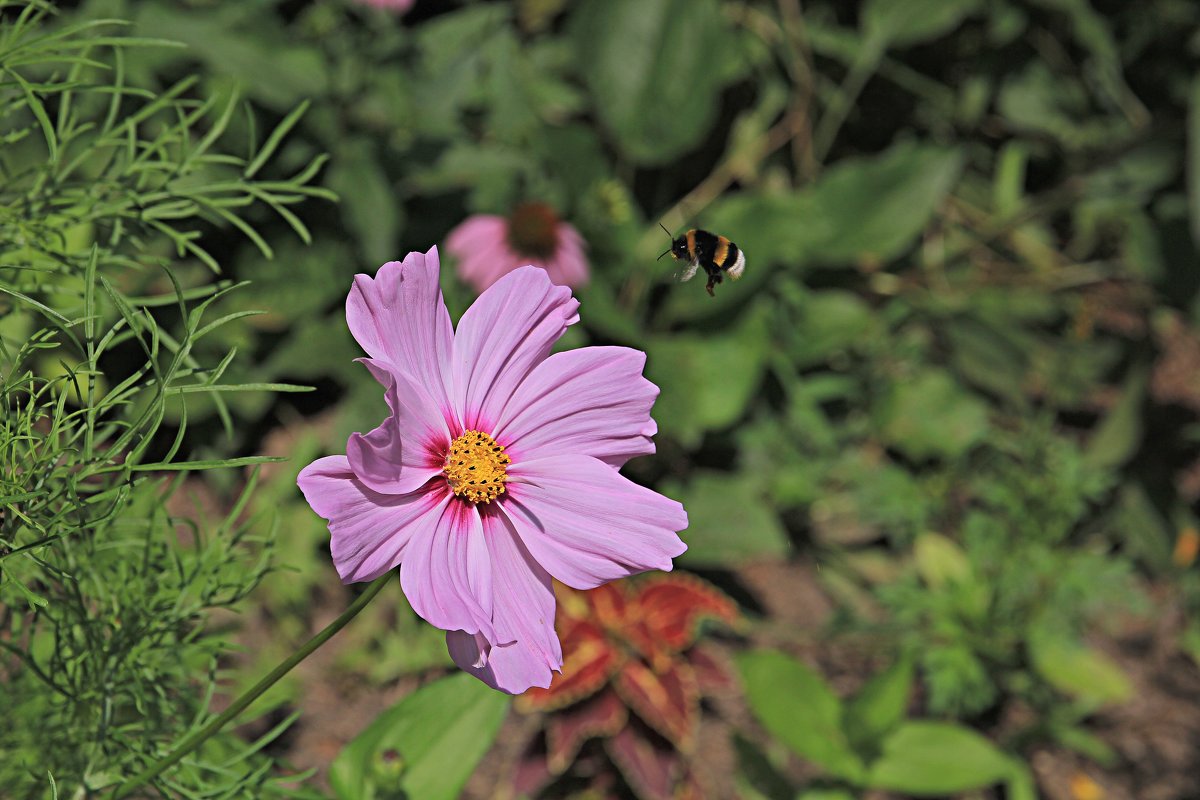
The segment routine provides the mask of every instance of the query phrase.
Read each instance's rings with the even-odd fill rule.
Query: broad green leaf
[[[1086,646],[1050,625],[1033,624],[1027,637],[1027,644],[1034,669],[1039,675],[1058,690],[1091,704],[1100,705],[1123,702],[1131,697],[1134,690],[1130,680],[1117,664],[1103,654]]]
[[[802,302],[796,324],[796,342],[790,353],[797,366],[801,368],[822,362],[831,356],[844,351],[878,333],[880,327],[879,320],[869,306],[854,293],[838,290],[828,290],[810,293]]]
[[[866,786],[922,796],[937,796],[987,787],[1005,780],[1013,773],[1013,760],[988,740],[973,730],[956,724],[930,721],[913,721],[902,725],[884,741],[882,755],[868,767]]]
[[[844,789],[808,789],[801,792],[796,798],[796,800],[855,800],[855,795]]]
[[[1102,469],[1118,467],[1132,457],[1141,443],[1143,426],[1142,414],[1149,374],[1144,365],[1133,368],[1125,381],[1118,400],[1098,426],[1095,433],[1088,442],[1085,459],[1089,466]]]
[[[595,99],[595,111],[628,156],[642,163],[662,163],[687,151],[702,141],[714,119],[720,90],[722,52],[734,41],[723,23],[717,0],[581,0],[572,11],[571,26],[580,66]]]
[[[900,723],[904,716],[912,686],[913,676],[913,664],[908,658],[900,658],[895,664],[873,677],[847,705],[846,712],[845,728],[850,739],[858,749],[877,748],[880,740]]]
[[[458,673],[421,688],[381,714],[340,753],[331,766],[329,779],[336,796],[342,800],[372,800],[403,795],[424,800],[453,800],[492,742],[503,720],[509,704],[508,696],[491,689],[467,673]]]
[[[986,435],[988,428],[987,405],[965,390],[946,372],[930,368],[894,384],[881,404],[878,420],[883,439],[913,459],[953,458],[963,454]]]
[[[748,701],[752,710],[768,731],[802,757],[822,767],[830,773],[856,783],[862,778],[863,764],[851,748],[842,727],[842,703],[816,672],[780,652],[759,650],[741,654],[737,659]]]
[[[843,159],[823,173],[820,179],[803,191],[783,194],[733,193],[714,204],[698,224],[729,236],[741,247],[747,258],[746,276],[741,281],[722,286],[714,305],[739,301],[737,295],[760,290],[778,280],[777,269],[799,272],[809,265],[855,265],[862,262],[888,262],[903,254],[914,242],[957,181],[963,165],[962,153],[955,149],[903,142],[878,155]]]
[[[844,159],[828,170],[809,191],[815,217],[798,220],[799,224],[815,228],[811,235],[825,234],[814,242],[807,260],[818,263],[851,265],[866,261],[884,263],[891,261],[911,246],[958,179],[964,161],[959,150],[904,142],[896,145],[877,157]]]
[[[646,376],[662,389],[654,410],[660,432],[676,437],[689,446],[697,444],[705,431],[730,426],[745,413],[761,381],[767,356],[768,340],[764,314],[754,314],[738,329],[707,337],[691,332],[678,335],[654,337],[648,344]]]
[[[890,46],[903,47],[935,39],[952,31],[968,16],[981,8],[982,0],[868,0],[862,9],[861,24],[867,37],[886,41]]]
[[[959,545],[943,535],[927,531],[917,538],[914,545],[914,557],[917,570],[924,582],[932,589],[937,590],[948,584],[959,584],[970,580],[973,572],[969,560]]]
[[[186,43],[190,52],[200,57],[213,72],[231,77],[265,103],[278,110],[289,110],[302,100],[325,94],[329,73],[318,50],[289,43],[281,33],[249,30],[239,26],[239,13],[235,8],[226,13],[189,11],[163,4],[141,5],[137,20],[138,33]]]
[[[789,541],[776,513],[767,498],[764,487],[752,477],[744,477],[734,473],[700,472],[694,475],[687,487],[678,494],[689,515],[689,528],[680,535],[689,548],[681,557],[684,563],[695,566],[727,567],[754,558],[785,555],[790,548]]]

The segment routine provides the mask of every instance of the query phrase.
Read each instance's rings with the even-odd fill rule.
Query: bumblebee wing
[[[685,282],[691,280],[695,275],[699,267],[699,260],[693,260],[688,263],[676,273],[676,279],[681,282]]]

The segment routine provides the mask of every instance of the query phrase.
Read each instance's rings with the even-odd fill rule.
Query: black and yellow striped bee
[[[724,276],[728,275],[734,281],[742,276],[745,266],[745,256],[739,247],[726,237],[703,230],[691,229],[678,238],[673,238],[670,249],[660,255],[659,259],[669,253],[676,261],[684,261],[685,265],[678,275],[679,281],[689,281],[696,273],[699,267],[703,267],[708,278],[705,288],[710,296],[714,296],[713,287],[722,282]],[[670,237],[670,232],[660,224]]]

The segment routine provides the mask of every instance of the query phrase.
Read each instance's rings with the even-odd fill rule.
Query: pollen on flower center
[[[505,484],[507,480],[507,466],[511,461],[504,448],[489,435],[477,430],[467,430],[451,442],[442,471],[455,495],[474,503],[489,503],[505,492]]]

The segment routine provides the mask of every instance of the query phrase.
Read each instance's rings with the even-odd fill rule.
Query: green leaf
[[[368,261],[381,263],[397,257],[401,210],[394,198],[394,192],[382,170],[373,143],[361,139],[344,143],[332,163],[328,177],[329,186],[342,197],[342,216],[348,226],[356,235]]]
[[[583,0],[574,8],[571,27],[584,76],[594,96],[596,112],[627,155],[642,163],[663,163],[689,150],[702,140],[714,120],[721,79],[721,51],[735,41],[724,26],[718,0]]]
[[[453,800],[495,738],[510,703],[507,696],[488,687],[468,674],[458,673],[421,688],[381,714],[340,753],[331,765],[329,779],[336,796],[342,800],[369,800],[400,795],[425,800]]]
[[[1149,374],[1147,368],[1143,365],[1131,370],[1122,388],[1119,398],[1098,426],[1095,433],[1088,442],[1085,454],[1085,463],[1093,468],[1108,469],[1119,467],[1134,455],[1142,440],[1142,408],[1144,403]]]
[[[742,477],[731,473],[699,472],[692,479],[687,488],[680,493],[681,500],[689,515],[689,528],[680,535],[689,547],[681,558],[684,563],[694,566],[726,567],[758,557],[785,555],[790,548],[789,541],[776,513],[767,500],[764,487],[753,477]]]
[[[912,685],[913,675],[913,665],[909,659],[901,658],[889,668],[874,676],[847,705],[845,727],[850,740],[859,749],[877,747],[879,740],[897,726],[904,717]]]
[[[225,14],[214,11],[192,12],[163,5],[145,5],[140,7],[137,21],[138,31],[186,43],[191,52],[203,60],[213,72],[226,75],[243,84],[250,93],[277,110],[289,111],[303,100],[326,93],[329,73],[318,50],[294,45],[278,33],[245,28],[240,14],[235,7]]]
[[[803,219],[803,226],[812,226],[819,238],[813,242],[809,258],[811,262],[834,264],[855,264],[865,261],[885,263],[899,256],[911,246],[958,179],[963,163],[963,155],[957,150],[902,142],[879,156],[845,159],[827,171],[811,189],[811,202],[816,211],[816,219]]]
[[[885,41],[894,46],[901,47],[933,40],[952,31],[969,15],[979,10],[982,4],[979,0],[868,0],[862,10],[861,25],[867,37]]]
[[[862,780],[863,763],[851,748],[842,727],[842,703],[819,675],[806,666],[779,652],[760,650],[741,654],[737,660],[751,709],[767,730],[798,754],[822,767],[832,774],[854,782]]]
[[[914,545],[914,556],[916,568],[922,579],[931,589],[937,590],[948,584],[960,584],[971,580],[973,571],[966,555],[958,544],[943,535],[927,531],[917,538]]]
[[[1132,696],[1133,688],[1130,680],[1117,664],[1103,654],[1084,645],[1052,625],[1034,623],[1027,637],[1030,658],[1038,675],[1060,691],[1096,706],[1123,702]]]
[[[953,458],[963,454],[986,435],[988,428],[987,406],[983,401],[961,388],[949,373],[935,369],[927,369],[911,377],[895,383],[884,399],[878,412],[880,433],[884,440],[914,459]]]
[[[851,266],[865,262],[886,263],[907,252],[956,183],[963,166],[963,154],[957,149],[903,142],[876,156],[843,159],[823,173],[820,179],[805,191],[786,194],[764,195],[753,193],[733,194],[716,204],[705,217],[704,225],[721,231],[738,243],[747,257],[747,278],[732,286],[747,283],[751,270],[762,271],[777,262],[795,269],[808,265]]]
[[[871,787],[923,796],[942,795],[986,787],[1006,780],[1013,772],[1013,761],[988,740],[971,729],[956,724],[928,721],[912,721],[904,724],[885,740],[881,757],[870,765],[865,784]]]
[[[846,351],[856,344],[867,340],[880,330],[879,320],[869,306],[854,293],[838,290],[826,290],[812,293],[804,298],[797,321],[797,340],[789,353],[797,366],[801,368],[823,362],[831,356]]]
[[[729,426],[742,417],[755,394],[761,381],[766,361],[769,338],[764,314],[751,314],[741,329],[706,338],[691,332],[679,335],[654,337],[648,344],[647,377],[662,389],[654,410],[660,432],[673,436],[689,446],[697,444],[705,431]]]

